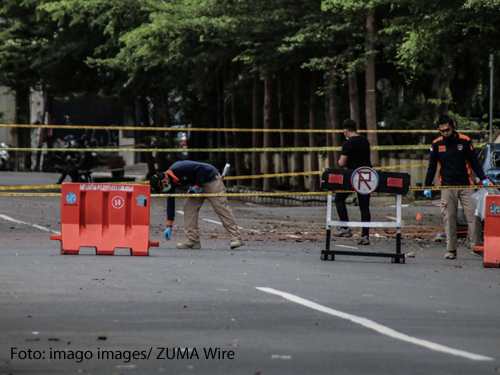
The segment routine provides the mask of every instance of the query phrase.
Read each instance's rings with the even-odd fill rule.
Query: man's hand
[[[172,231],[172,227],[170,226],[168,226],[164,232],[164,237],[167,241],[170,240]]]
[[[423,194],[424,194],[425,197],[430,198],[431,198],[432,195],[430,190],[424,190]]]
[[[486,179],[485,179],[481,181],[484,186],[491,186],[491,183]]]
[[[188,193],[191,194],[198,194],[202,192],[202,188],[200,187],[198,187],[196,185],[192,186],[192,187],[188,189]]]

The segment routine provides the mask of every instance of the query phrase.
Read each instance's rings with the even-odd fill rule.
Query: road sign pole
[[[491,51],[489,56],[490,78],[490,85],[489,116],[489,143],[492,143],[492,130],[493,108],[493,87],[494,65],[494,56],[493,51]]]

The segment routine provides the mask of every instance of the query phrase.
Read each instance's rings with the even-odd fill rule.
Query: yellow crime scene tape
[[[36,128],[65,129],[91,129],[114,130],[127,130],[150,131],[168,131],[179,132],[194,131],[217,132],[274,132],[279,133],[283,132],[294,133],[330,133],[334,132],[338,133],[342,133],[343,129],[290,129],[238,128],[201,128],[175,127],[149,127],[127,126],[83,125],[44,125],[22,124],[0,124],[0,127]],[[397,130],[393,129],[389,130],[381,129],[372,130],[362,129],[358,129],[357,132],[368,133],[438,133],[438,129],[416,130],[409,130],[405,129]],[[489,130],[464,130],[458,130],[462,133],[489,133]]]
[[[115,151],[126,152],[290,152],[331,151],[341,151],[343,147],[339,146],[309,147],[282,147],[260,148],[174,148],[134,148],[130,149],[113,146],[114,147],[98,148],[42,148],[6,147],[4,148],[0,147],[0,151],[44,151],[51,152],[84,151],[95,152],[104,151],[111,152]],[[392,150],[425,150],[429,149],[429,145],[390,145],[388,146],[371,146],[370,149],[375,150],[387,151]],[[478,149],[487,143],[477,143],[472,145]]]
[[[296,176],[319,175],[325,172],[323,171],[310,171],[306,172],[294,172],[284,173],[264,174],[254,175],[232,176],[227,176],[223,179],[228,180],[252,179],[263,178],[290,177]],[[46,185],[20,185],[0,186],[0,191],[15,190],[32,190],[55,189],[60,189],[61,185],[57,184],[50,184]],[[427,166],[427,163],[422,163],[418,164],[414,164],[376,167],[372,169],[379,170],[419,167]],[[410,190],[418,191],[423,190],[442,190],[450,188],[440,186],[438,187],[410,187]],[[135,181],[133,182],[116,182],[110,184],[148,184],[148,181]],[[295,192],[293,193],[261,193],[263,194],[286,195],[290,195],[301,194],[308,195],[310,192],[299,193]],[[478,188],[478,186],[474,185],[472,186],[450,187],[456,189],[461,189]],[[255,195],[258,193],[241,193],[244,196]],[[169,196],[187,196],[184,194],[170,195]],[[26,193],[17,193],[21,195]],[[234,194],[230,194],[229,196],[234,196]],[[207,195],[208,196],[212,196],[215,194]],[[0,195],[7,195],[1,193]],[[163,196],[162,194],[157,196]],[[311,194],[316,194],[317,192]]]
[[[231,152],[236,151],[243,152],[282,151],[341,151],[341,146],[336,147],[297,147],[283,148],[279,147],[275,148],[243,148],[189,149],[192,152],[209,152],[213,151],[222,152]],[[301,176],[322,174],[324,171],[310,171],[306,172],[298,172],[267,174],[236,176],[228,176],[224,178],[227,180],[234,180],[264,178],[271,178],[289,176]],[[83,149],[75,148],[70,149],[73,151],[99,151],[104,150],[108,151],[112,150],[142,152],[184,152],[188,149],[177,148],[171,149],[160,149],[156,148],[140,149],[125,149],[114,147],[109,148],[87,148]],[[292,192],[287,193],[239,193],[223,194],[220,196],[272,196],[295,195],[320,195],[331,194],[331,192]],[[51,185],[30,185],[0,186],[0,191],[15,190],[59,189],[60,185],[53,184]],[[390,150],[427,149],[428,145],[392,145],[390,146],[374,146],[370,149],[379,150]],[[466,186],[464,187],[410,187],[410,191],[479,188],[476,186]],[[60,193],[4,193],[0,192],[0,196],[60,196]],[[419,167],[428,165],[421,163],[419,164],[403,165],[376,167],[376,170]],[[0,150],[21,151],[40,151],[40,148],[0,148]],[[68,151],[68,148],[54,148],[49,151]],[[188,196],[185,194],[172,194],[171,197],[183,197]],[[147,181],[133,182],[135,184],[147,184],[148,180]],[[214,194],[201,194],[200,197],[207,196],[214,196]],[[476,148],[484,144],[475,144]],[[130,182],[125,182],[117,184],[130,184]],[[161,194],[155,195],[151,196],[165,196]],[[143,145],[137,145],[138,148]]]
[[[263,192],[241,193],[211,194],[197,194],[198,197],[223,196],[231,197],[244,196],[292,196],[297,195],[308,196],[327,195],[333,192],[352,192],[352,190],[328,190],[330,191],[312,192],[283,192],[275,193]],[[0,186],[0,196],[61,196],[61,193],[25,193],[3,192],[1,191],[18,190],[33,190],[56,189],[60,189],[62,185],[56,184],[48,185],[22,185]],[[492,185],[488,186],[478,185],[469,185],[465,186],[417,186],[408,188],[410,191],[439,190],[450,190],[495,188],[500,189],[500,185]],[[225,177],[226,180],[250,179],[257,178],[270,178],[286,176],[313,175],[323,174],[323,171],[313,171],[311,172],[300,172],[256,175],[235,176]],[[385,167],[378,167],[373,169],[386,169],[406,167],[418,167],[425,166],[428,164],[415,164],[411,165],[404,165]],[[135,182],[128,182],[108,183],[113,185],[126,184],[148,184],[148,181],[137,181]],[[168,194],[168,196],[175,197],[191,197],[191,194]],[[152,194],[151,197],[166,197],[166,194]]]
[[[342,146],[312,147],[299,147],[245,148],[143,148],[145,144],[92,148],[71,148],[71,151],[84,151],[97,152],[101,151],[142,152],[264,152],[299,152],[322,151],[341,151]],[[343,132],[341,129],[284,129],[212,128],[174,128],[152,127],[118,126],[63,125],[1,124],[0,127],[69,129],[83,129],[161,131],[201,131],[236,132],[285,132],[318,133]],[[61,196],[61,193],[35,193],[1,192],[9,190],[25,190],[60,189],[60,185],[20,185],[16,186],[0,186],[0,192],[0,196]],[[305,192],[253,193],[205,194],[198,194],[199,197],[218,196],[258,196],[327,195],[332,193],[332,191],[324,192]],[[252,175],[240,176],[227,176],[225,180],[232,180],[262,178],[270,178],[286,176],[313,175],[322,174],[321,171]],[[380,146],[371,146],[371,150],[427,150],[430,145],[398,145]],[[359,129],[358,132],[377,133],[436,133],[436,129],[424,130],[371,130]],[[0,149],[8,151],[28,151],[67,152],[69,148],[18,148],[10,147]],[[486,188],[482,186],[439,187],[410,187],[410,191],[461,189],[469,189]],[[409,165],[388,166],[373,168],[376,169],[389,169],[427,166],[427,164],[413,164]],[[460,132],[477,133],[487,133],[487,130],[460,130]],[[171,194],[172,197],[189,197],[189,194]],[[477,143],[473,146],[479,148],[486,143]],[[147,184],[147,181],[134,182],[134,184]],[[152,197],[165,197],[161,194],[153,194]],[[338,190],[334,192],[353,192],[344,190]],[[130,182],[125,182],[117,184],[130,184]],[[494,188],[498,186],[491,186],[487,188]]]
[[[318,175],[323,173],[323,171],[311,171],[309,172],[294,172],[286,173],[264,174],[254,175],[232,176],[227,176],[223,179],[228,180],[250,179],[263,178],[269,178],[291,176],[297,176]],[[60,189],[61,185],[57,184],[51,184],[47,185],[20,185],[0,186],[0,191],[4,190],[29,190],[52,189]],[[377,170],[401,168],[416,167],[426,166],[428,164],[413,164],[411,165],[403,165],[391,166],[377,167],[373,169]],[[148,184],[148,181],[136,181],[132,184]],[[112,184],[131,184],[131,182],[116,182]]]
[[[151,194],[151,197],[155,198],[162,197],[164,198],[169,197],[181,197],[185,198],[196,197],[211,197],[215,196],[236,197],[242,197],[259,196],[266,197],[289,196],[314,196],[331,195],[329,194],[344,192],[353,193],[353,190],[328,190],[330,191],[308,192],[283,192],[267,193],[263,192],[241,193],[209,194],[200,193],[195,195],[191,194]],[[473,189],[491,189],[493,188],[500,189],[500,185],[483,186],[479,185],[470,185],[468,186],[440,186],[418,187],[410,187],[409,191],[417,191],[430,190],[434,191],[439,190],[450,190]],[[60,197],[62,193],[28,193],[0,192],[0,196],[34,196],[38,197],[51,196],[56,196]]]

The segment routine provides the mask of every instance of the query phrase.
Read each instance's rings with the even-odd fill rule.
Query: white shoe
[[[335,237],[350,237],[352,236],[351,229],[349,228],[343,229],[345,228],[340,228],[340,229],[334,232],[333,235]]]
[[[230,243],[230,248],[233,249],[244,245],[243,241],[240,239],[236,240],[235,240]]]
[[[368,245],[370,244],[369,240],[369,236],[362,236],[360,240],[359,240],[357,244],[360,245]]]
[[[449,251],[445,254],[444,259],[449,259],[451,260],[456,259],[457,255],[457,251],[455,250],[451,250],[453,251]]]
[[[200,249],[201,247],[201,243],[199,242],[193,242],[189,240],[185,241],[187,242],[179,243],[177,244],[177,248],[180,249]]]

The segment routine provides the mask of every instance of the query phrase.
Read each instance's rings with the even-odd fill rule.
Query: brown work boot
[[[199,242],[194,242],[190,240],[188,240],[182,243],[178,243],[177,246],[178,249],[200,249],[201,247],[201,243]]]
[[[452,260],[457,258],[457,252],[456,250],[452,250],[450,251],[449,251],[445,254],[444,259],[448,259]]]
[[[244,245],[243,241],[240,239],[236,240],[235,240],[230,243],[230,248],[233,249]]]

